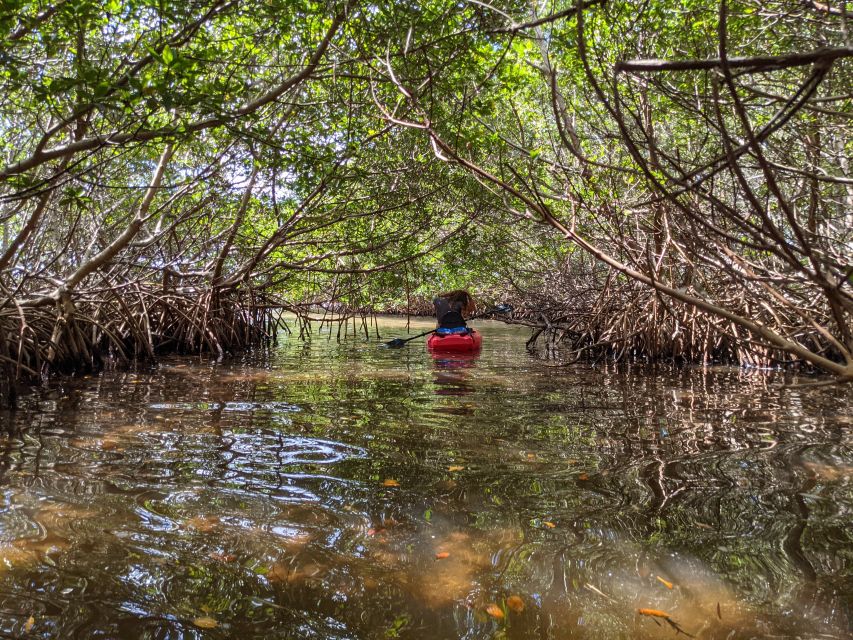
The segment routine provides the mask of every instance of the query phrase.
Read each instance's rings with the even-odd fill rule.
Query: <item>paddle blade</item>
[[[407,341],[400,338],[396,338],[380,346],[387,348],[399,348],[405,346],[406,342]]]

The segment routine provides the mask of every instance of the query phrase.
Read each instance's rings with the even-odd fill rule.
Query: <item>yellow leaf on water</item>
[[[637,610],[640,615],[668,619],[671,617],[665,612],[660,610],[641,608]]]
[[[673,583],[669,581],[668,581],[663,578],[659,576],[656,576],[657,580],[670,590],[673,589]]]
[[[504,619],[505,615],[502,609],[498,605],[494,603],[490,603],[486,608],[486,612],[493,617],[497,619]]]
[[[30,616],[27,620],[24,626],[24,629],[25,633],[29,633],[33,627],[35,623],[35,620],[33,616]]]
[[[543,521],[542,523],[545,527],[550,528],[555,528],[556,526],[557,525],[552,522],[548,521]]]
[[[398,481],[394,479],[385,479],[383,482],[383,486],[388,487],[396,487],[400,486]]]
[[[208,616],[203,616],[197,618],[193,620],[193,624],[197,627],[204,629],[212,629],[218,627],[218,622],[215,618]]]
[[[516,613],[520,613],[524,610],[525,606],[524,602],[520,596],[514,595],[510,595],[506,600],[506,604],[508,608],[512,611]]]
[[[444,551],[443,552],[439,552],[435,554],[435,559],[438,560],[445,559],[449,557],[451,553]]]
[[[464,470],[465,468],[464,466],[456,465],[452,465],[448,467],[449,472],[454,472]]]

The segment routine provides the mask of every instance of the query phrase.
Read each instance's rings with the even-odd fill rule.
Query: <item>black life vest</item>
[[[468,327],[462,314],[462,307],[461,303],[452,304],[444,298],[436,297],[433,301],[436,311],[436,315],[439,324],[439,328],[447,328],[449,329],[463,327]]]
[[[453,310],[444,314],[439,320],[439,328],[451,328],[468,327],[463,317],[460,312]]]

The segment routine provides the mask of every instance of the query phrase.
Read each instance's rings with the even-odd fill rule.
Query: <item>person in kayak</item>
[[[438,325],[436,332],[440,335],[447,335],[457,333],[469,333],[465,319],[465,315],[470,315],[476,307],[473,297],[466,290],[454,290],[437,295],[433,301],[435,308]]]

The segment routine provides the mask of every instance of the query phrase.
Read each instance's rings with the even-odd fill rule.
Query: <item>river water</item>
[[[0,450],[0,636],[59,638],[675,638],[683,633],[699,638],[849,638],[853,609],[853,398],[850,388],[795,388],[791,377],[729,369],[658,370],[580,366],[556,368],[531,358],[524,350],[526,331],[483,322],[484,348],[476,359],[433,359],[418,340],[401,349],[377,349],[378,338],[284,340],[276,346],[221,363],[195,358],[172,358],[139,370],[107,372],[24,397],[19,411],[0,415],[4,427]],[[401,319],[380,322],[383,341],[406,333]],[[412,322],[413,334],[429,324]]]

